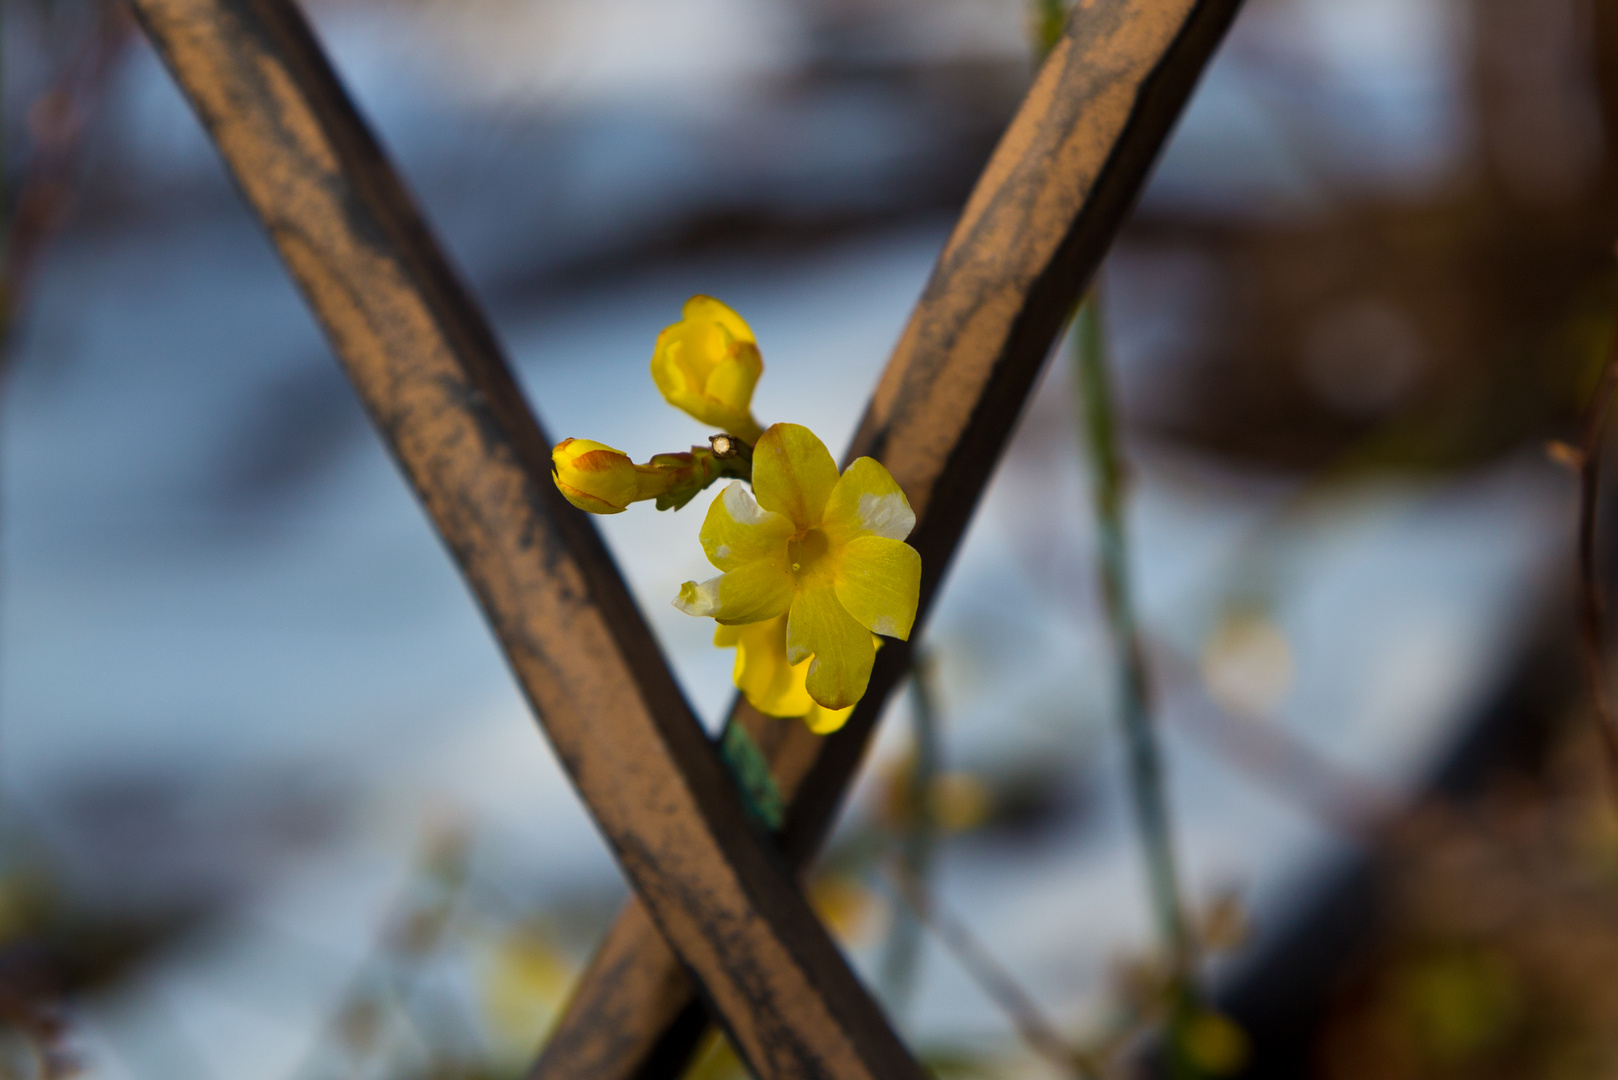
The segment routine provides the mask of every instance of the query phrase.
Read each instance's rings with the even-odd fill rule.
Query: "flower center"
[[[788,552],[792,572],[804,576],[813,574],[824,566],[829,549],[829,542],[824,532],[819,529],[810,529],[800,537],[796,537],[789,541]]]

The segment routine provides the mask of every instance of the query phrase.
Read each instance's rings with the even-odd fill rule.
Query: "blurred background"
[[[1097,284],[1125,425],[1129,536],[1184,890],[1220,1014],[1192,1055],[1207,1075],[1572,1078],[1618,1076],[1618,830],[1573,652],[1575,478],[1545,447],[1572,438],[1612,337],[1618,198],[1618,4],[1610,0],[1248,0]],[[521,1076],[625,893],[621,878],[536,728],[477,610],[200,128],[123,9],[86,0],[3,0],[4,352],[0,470],[0,1073],[207,1080]],[[547,430],[607,442],[643,459],[710,434],[660,400],[645,371],[655,337],[694,292],[720,296],[753,324],[767,365],[754,410],[844,445],[973,181],[1032,76],[1031,12],[1024,0],[325,0],[307,5],[324,44],[492,319]],[[1058,347],[924,632],[926,663],[894,702],[813,888],[817,903],[907,1039],[941,1075],[1057,1076],[1002,1006],[1008,981],[1102,1074],[1126,1075],[1162,1006],[1163,973],[1131,819],[1071,345]],[[696,538],[706,502],[598,520],[696,708],[714,726],[729,705],[731,653],[669,604],[681,581],[709,576]],[[931,928],[899,901],[891,863],[923,827]],[[717,1045],[697,1066],[704,1076],[741,1075]]]

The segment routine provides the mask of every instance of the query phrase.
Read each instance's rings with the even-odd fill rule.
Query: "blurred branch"
[[[931,899],[923,883],[910,873],[901,859],[895,867],[892,880],[900,899],[955,957],[969,976],[1007,1016],[1024,1042],[1034,1051],[1069,1074],[1087,1078],[1099,1076],[1098,1070],[1087,1054],[1069,1044],[1031,998],[993,957],[965,924]]]
[[[935,665],[930,653],[918,651],[911,663],[910,688],[915,745],[911,766],[899,780],[901,838],[897,857],[908,880],[914,881],[925,902],[929,889],[929,875],[938,832],[938,822],[934,803],[935,783],[942,770],[936,694],[934,683]],[[920,947],[920,923],[907,906],[897,912],[882,958],[882,983],[886,989],[890,1008],[896,1009],[909,999],[914,987]]]
[[[1395,807],[1393,795],[1378,785],[1325,759],[1308,743],[1278,724],[1233,715],[1209,694],[1200,673],[1188,659],[1159,641],[1151,654],[1168,681],[1182,683],[1193,697],[1190,708],[1165,710],[1165,714],[1237,770],[1348,836],[1363,837],[1388,819]]]
[[[1084,438],[1087,444],[1098,533],[1099,566],[1104,602],[1117,662],[1118,711],[1128,750],[1132,800],[1148,867],[1149,885],[1160,938],[1169,952],[1178,979],[1188,993],[1195,993],[1192,947],[1180,898],[1160,749],[1153,728],[1146,658],[1131,589],[1125,526],[1126,473],[1118,431],[1118,418],[1108,369],[1098,305],[1094,294],[1082,304],[1075,321],[1075,371]]]
[[[1197,1014],[1200,1000],[1191,937],[1181,902],[1160,751],[1152,726],[1149,677],[1130,585],[1124,518],[1125,470],[1118,430],[1118,416],[1109,373],[1096,288],[1080,304],[1075,320],[1075,384],[1080,395],[1079,410],[1091,468],[1103,596],[1117,662],[1120,720],[1128,747],[1131,794],[1147,866],[1149,888],[1160,939],[1169,953],[1172,1003],[1167,1027],[1170,1071],[1175,1077],[1187,1072],[1180,1034],[1186,1021]],[[1034,0],[1035,52],[1041,63],[1059,39],[1067,16],[1066,0]]]
[[[113,0],[99,0],[94,28],[74,56],[66,63],[55,82],[35,99],[26,114],[30,144],[14,200],[7,199],[4,251],[0,256],[0,350],[5,347],[44,250],[66,221],[80,172],[84,136],[105,94],[108,79],[133,29],[127,8]],[[4,354],[0,352],[0,374],[3,370]]]
[[[1601,481],[1601,464],[1605,427],[1614,393],[1618,391],[1618,319],[1615,319],[1607,361],[1592,399],[1586,407],[1580,446],[1562,456],[1577,466],[1580,480],[1577,556],[1579,584],[1579,614],[1581,649],[1593,706],[1603,742],[1614,799],[1618,802],[1618,718],[1614,717],[1605,674],[1604,599],[1598,573],[1596,547]]]
[[[366,960],[296,1076],[320,1076],[320,1064],[329,1054],[347,1060],[354,1072],[383,1048],[387,1020],[391,1014],[412,1034],[428,1059],[429,1075],[445,1065],[438,1042],[415,1026],[408,1003],[426,965],[437,953],[465,884],[471,843],[463,831],[454,826],[433,826],[425,840],[418,868],[407,883],[387,919],[374,954]]]
[[[39,1002],[8,988],[0,988],[0,1021],[13,1029],[20,1035],[36,1077],[40,1080],[66,1080],[82,1071],[83,1065],[66,1045],[67,1026],[55,1011],[44,1008]]]

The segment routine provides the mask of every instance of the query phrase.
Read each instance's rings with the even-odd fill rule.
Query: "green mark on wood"
[[[732,723],[727,725],[720,740],[721,755],[742,792],[748,813],[771,831],[778,831],[784,825],[784,803],[762,750],[742,724]]]

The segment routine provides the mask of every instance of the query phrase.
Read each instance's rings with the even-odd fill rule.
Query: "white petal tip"
[[[673,601],[673,606],[684,613],[699,617],[712,617],[719,611],[718,584],[720,579],[716,577],[700,583],[691,581],[682,584],[679,594]]]
[[[772,512],[764,510],[757,502],[751,491],[740,481],[734,481],[723,490],[721,497],[724,507],[734,521],[741,525],[758,525],[777,516]]]
[[[866,493],[861,495],[858,507],[858,516],[862,526],[877,535],[896,540],[904,540],[914,528],[915,516],[902,493],[892,492],[881,495]]]

